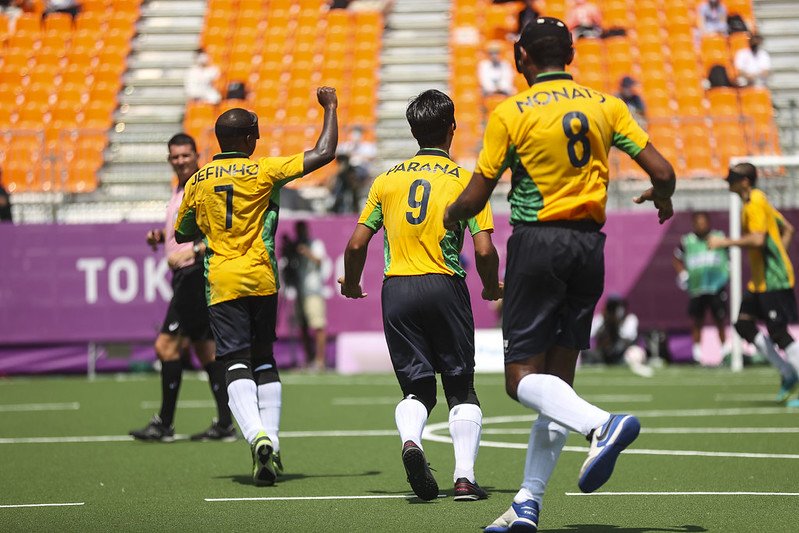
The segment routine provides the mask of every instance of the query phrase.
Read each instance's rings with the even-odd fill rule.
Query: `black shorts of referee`
[[[161,333],[172,336],[179,335],[187,337],[193,341],[211,340],[211,334],[206,295],[204,268],[202,264],[193,264],[173,272],[172,283],[173,295],[168,307],[161,329]]]

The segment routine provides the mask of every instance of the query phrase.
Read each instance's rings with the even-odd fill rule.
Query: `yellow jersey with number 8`
[[[510,197],[512,224],[552,221],[592,220],[600,224],[604,223],[609,174],[608,155],[611,146],[615,146],[635,158],[649,141],[649,137],[632,117],[625,103],[615,97],[575,83],[570,75],[564,72],[540,74],[529,89],[500,103],[490,115],[476,169],[488,179],[498,179],[508,167],[512,170],[512,189]]]
[[[277,293],[278,287],[277,267],[274,242],[278,218],[278,204],[277,195],[282,185],[303,175],[304,153],[287,157],[261,158],[255,161],[240,153],[221,153],[189,179],[175,225],[176,232],[189,236],[200,232],[204,235],[207,248],[205,259],[206,291],[208,305],[250,296],[265,296]]]

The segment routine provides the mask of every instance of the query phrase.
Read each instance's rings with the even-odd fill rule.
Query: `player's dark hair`
[[[757,177],[757,168],[753,164],[749,163],[740,163],[735,165],[731,170],[740,177],[744,177],[748,179],[752,187],[756,187]]]
[[[451,127],[455,123],[454,112],[454,104],[450,97],[438,90],[432,89],[423,92],[411,100],[406,111],[406,117],[410,126],[412,134],[421,148],[440,146],[444,144]]]
[[[692,219],[697,219],[695,218],[703,217],[709,220],[710,218],[710,213],[707,211],[703,210],[699,210],[697,211],[693,211],[691,214]]]
[[[572,44],[553,36],[548,36],[525,42],[524,40],[520,40],[520,44],[526,51],[532,62],[538,69],[555,68],[563,69],[569,61],[572,49]]]
[[[220,148],[224,152],[228,152],[239,151],[242,147],[242,142],[246,139],[248,135],[254,135],[257,139],[259,132],[257,115],[251,112],[241,108],[233,108],[221,114],[218,118],[215,124],[215,132]]]
[[[185,133],[181,132],[172,136],[168,142],[168,148],[174,146],[190,146],[195,153],[197,152],[197,148],[195,140],[189,135]]]

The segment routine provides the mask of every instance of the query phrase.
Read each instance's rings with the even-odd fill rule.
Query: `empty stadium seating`
[[[43,1],[31,2],[32,10],[20,15],[12,32],[5,16],[0,13],[0,94],[3,104],[0,114],[0,129],[3,139],[0,143],[0,164],[4,171],[4,183],[11,192],[32,191],[50,191],[81,192],[93,190],[97,185],[96,173],[101,165],[118,93],[122,83],[121,79],[142,0],[82,0],[82,12],[74,20],[66,14],[51,14],[42,21]]]
[[[575,43],[576,59],[569,69],[580,83],[615,93],[623,76],[630,75],[640,82],[639,89],[646,104],[652,141],[673,161],[680,177],[721,175],[732,155],[779,153],[779,145],[769,93],[767,89],[704,89],[708,69],[715,64],[724,65],[732,75],[733,54],[746,44],[746,34],[698,36],[695,31],[697,0],[608,0],[596,3],[602,11],[605,28],[624,28],[627,35],[598,39],[581,39]],[[459,126],[455,154],[468,159],[475,157],[485,115],[471,113],[461,116],[464,101],[471,108],[473,103],[483,102],[483,111],[489,111],[495,103],[482,100],[475,76],[476,66],[485,43],[492,39],[503,39],[506,60],[513,63],[512,41],[516,28],[516,15],[523,3],[494,4],[488,0],[453,0],[452,9],[453,30],[451,43],[452,67],[451,83]],[[644,174],[624,156],[612,154],[612,176],[618,178],[640,178]],[[725,0],[730,13],[738,13],[751,23],[753,19],[752,0]],[[563,17],[568,7],[567,0],[547,0],[543,15]],[[526,83],[519,75],[516,88],[525,89]]]
[[[209,0],[201,41],[203,47],[222,72],[217,87],[223,94],[230,81],[244,81],[248,90],[247,101],[223,101],[218,106],[188,102],[183,127],[199,140],[200,149],[207,154],[217,149],[211,129],[216,116],[225,109],[241,106],[254,110],[260,117],[261,137],[256,156],[292,153],[310,148],[319,132],[321,115],[316,103],[315,88],[322,85],[335,86],[339,99],[338,115],[341,134],[351,125],[361,125],[373,139],[377,102],[379,62],[383,28],[382,16],[378,12],[337,10],[326,11],[324,3],[305,0]],[[302,186],[326,181],[333,168],[328,166],[302,182]]]

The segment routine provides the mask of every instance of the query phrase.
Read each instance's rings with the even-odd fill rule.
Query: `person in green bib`
[[[701,342],[701,333],[708,310],[716,326],[724,355],[729,352],[725,329],[728,316],[728,300],[727,285],[729,281],[729,259],[727,249],[709,249],[708,244],[709,237],[725,238],[724,232],[711,229],[710,218],[707,212],[698,211],[692,214],[693,231],[681,237],[680,246],[675,249],[673,263],[678,275],[677,280],[678,287],[688,293],[690,298],[688,309],[688,314],[692,321],[692,355],[695,362],[700,363],[702,359]]]

